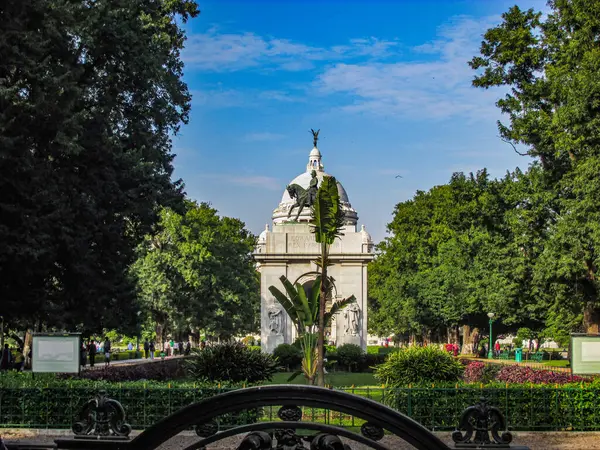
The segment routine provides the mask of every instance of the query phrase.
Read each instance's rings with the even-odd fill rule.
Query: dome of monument
[[[291,181],[290,181],[288,185],[297,184],[301,186],[306,189],[308,188],[311,178],[311,173],[307,171],[299,175]],[[338,180],[337,184],[338,192],[340,196],[340,200],[342,204],[347,203],[349,206],[349,201],[348,196],[342,184]],[[282,195],[281,203],[292,203],[293,201],[289,195],[287,188]],[[322,171],[317,171],[317,178],[320,186],[324,176],[332,176]]]
[[[324,167],[321,161],[322,156],[315,144],[309,155],[309,160],[305,171],[289,182],[284,191],[279,206],[273,211],[273,220],[275,223],[286,222],[294,220],[298,209],[293,209],[291,217],[287,217],[291,207],[295,204],[295,200],[290,197],[287,187],[295,184],[306,190],[308,189],[312,178],[312,172],[315,171],[319,187],[324,176],[332,176],[324,172]],[[347,193],[342,185],[338,180],[337,187],[343,209],[345,213],[346,224],[351,225],[356,225],[358,218],[357,214],[350,204]],[[298,222],[306,222],[310,221],[311,215],[311,208],[307,206],[303,208],[298,218]]]
[[[265,229],[259,235],[258,240],[258,244],[266,244],[267,234],[269,231],[269,226],[270,225],[266,224]]]

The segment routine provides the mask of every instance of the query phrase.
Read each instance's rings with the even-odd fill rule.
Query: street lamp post
[[[489,317],[489,336],[488,355],[488,359],[493,359],[493,342],[492,327],[493,319],[495,315],[492,311],[486,315]]]

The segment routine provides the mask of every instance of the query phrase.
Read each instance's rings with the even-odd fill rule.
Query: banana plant
[[[330,292],[330,279],[327,274],[327,269],[330,264],[329,259],[329,251],[330,247],[338,237],[342,236],[342,230],[344,225],[345,215],[341,203],[336,178],[328,176],[324,176],[312,207],[311,230],[315,235],[316,242],[321,244],[321,252],[317,263],[321,270],[321,276],[322,282],[320,292],[318,317],[317,370],[318,386],[324,386],[324,342],[326,305],[328,292]]]
[[[280,280],[285,290],[285,294],[275,286],[270,286],[269,290],[288,315],[296,328],[300,340],[303,357],[302,364],[302,370],[293,374],[288,381],[292,380],[302,372],[310,384],[314,384],[318,364],[317,337],[321,289],[321,276],[317,276],[313,284],[311,295],[307,295],[303,286],[298,282],[292,283],[285,276],[281,276]],[[329,310],[324,315],[325,326],[330,325],[333,318],[337,313],[348,305],[356,301],[354,295],[350,297],[333,301]],[[327,290],[326,297],[330,301],[334,280],[330,278],[327,284]]]

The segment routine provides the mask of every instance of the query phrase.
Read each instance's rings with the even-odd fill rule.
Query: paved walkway
[[[125,360],[111,361],[109,367],[118,366],[129,366],[147,364],[154,363],[162,361],[160,357],[155,357],[154,359],[146,358],[129,359]],[[104,357],[96,361],[94,367],[86,366],[83,370],[97,370],[105,368]],[[169,361],[175,359],[180,359],[186,357],[183,355],[177,355],[173,356],[167,357],[166,356],[165,361]]]
[[[600,450],[600,433],[596,432],[513,432],[513,445],[522,445],[534,450]],[[57,438],[66,438],[71,435],[70,431],[62,430],[16,430],[6,429],[1,431],[4,439],[17,442],[22,441],[52,443]],[[197,442],[201,439],[192,432],[184,431],[160,446],[157,450],[179,450]],[[395,436],[386,435],[380,443],[396,450],[411,450],[415,448]],[[207,450],[221,450],[237,448],[241,440],[241,435],[208,445]],[[436,432],[435,434],[443,441],[452,448],[453,444],[450,432]],[[366,450],[372,448],[343,439],[348,444],[355,450]],[[140,432],[133,431],[131,437],[136,436]]]

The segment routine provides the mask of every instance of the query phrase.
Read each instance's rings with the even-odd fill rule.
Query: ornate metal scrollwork
[[[448,446],[435,435],[413,420],[386,406],[369,399],[334,390],[308,386],[285,385],[281,386],[262,386],[227,392],[201,401],[176,412],[142,433],[128,444],[128,450],[150,450],[155,449],[182,430],[192,425],[203,424],[200,428],[210,435],[188,446],[185,450],[200,450],[213,443],[235,436],[245,435],[238,448],[244,450],[348,450],[353,442],[375,450],[388,450],[392,447],[385,443],[383,437],[384,431],[405,441],[418,450],[449,450]],[[363,424],[360,432],[315,419],[306,422],[302,415],[304,407],[313,408],[320,414],[319,408],[358,418]],[[215,421],[222,417],[234,417],[241,412],[251,410],[263,411],[251,420],[240,423],[237,419],[230,424],[227,420],[220,422],[221,430]],[[263,412],[265,407],[277,407],[277,419]]]
[[[486,398],[481,397],[479,403],[466,409],[461,416],[459,424],[457,428],[452,434],[452,438],[457,448],[463,447],[473,447],[477,446],[477,448],[488,446],[495,448],[509,448],[512,440],[512,434],[508,431],[504,431],[500,436],[499,432],[506,429],[506,422],[504,416],[498,408],[492,406],[488,406]],[[461,431],[465,431],[464,435]]]
[[[303,439],[301,436],[297,435],[294,429],[282,429],[274,431],[274,436],[276,440],[276,446],[273,447],[274,450],[305,450],[305,447],[303,443]]]
[[[377,441],[381,440],[384,436],[384,431],[382,427],[372,423],[366,422],[361,427],[361,434],[366,437],[372,440]]]
[[[219,432],[220,427],[218,421],[214,419],[195,426],[195,430],[196,434],[200,437],[209,437],[214,435]]]
[[[315,436],[311,441],[310,450],[351,450],[349,446],[344,444],[339,437],[331,434],[322,433]]]
[[[131,426],[125,422],[125,411],[121,404],[116,400],[108,398],[105,391],[100,391],[95,398],[87,402],[78,415],[76,421],[72,426],[72,430],[75,435],[79,437],[85,436],[106,437],[119,437],[124,438],[130,435],[131,430]]]
[[[248,434],[242,441],[237,450],[272,450],[272,440],[271,436],[267,433],[262,431],[256,431]]]
[[[300,421],[302,418],[302,410],[298,406],[292,405],[285,405],[287,406],[282,406],[279,410],[277,414],[280,419],[284,421]]]

